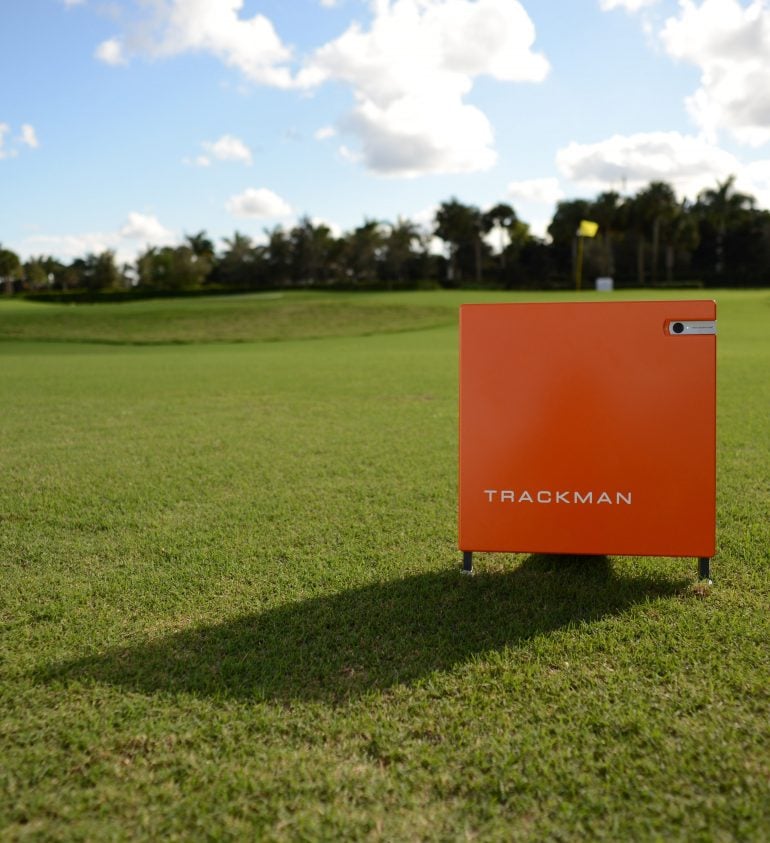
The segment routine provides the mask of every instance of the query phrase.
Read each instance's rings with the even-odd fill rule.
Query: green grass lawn
[[[770,825],[770,292],[719,292],[718,546],[712,589],[697,586],[695,560],[478,555],[476,577],[460,577],[456,545],[457,305],[463,301],[548,299],[547,295],[436,292],[362,295],[299,294],[75,306],[0,302],[0,840],[43,840],[768,840]]]

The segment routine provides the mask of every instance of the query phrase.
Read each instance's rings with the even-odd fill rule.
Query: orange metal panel
[[[668,329],[673,321],[716,320],[714,301],[670,301],[666,302],[635,302],[462,305],[460,318],[460,420],[459,545],[461,550],[625,555],[713,556],[715,551],[715,460],[716,336],[675,334]]]

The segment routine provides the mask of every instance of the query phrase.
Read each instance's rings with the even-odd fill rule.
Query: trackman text
[[[482,491],[486,495],[488,503],[521,503],[597,505],[601,504],[616,505],[632,505],[632,491],[623,492],[619,491],[610,492],[604,491],[599,492],[589,491],[584,492],[576,491],[562,491],[542,490],[531,492],[527,490],[518,491],[507,489],[502,490],[492,489],[486,489]]]

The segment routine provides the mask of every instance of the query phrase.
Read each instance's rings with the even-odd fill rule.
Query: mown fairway
[[[609,839],[768,840],[770,807],[770,292],[719,293],[719,553],[712,566],[714,588],[697,586],[694,559],[581,559],[479,555],[474,579],[459,576],[456,546],[456,307],[460,302],[525,298],[501,294],[294,295],[69,307],[0,301],[0,839],[528,840]]]

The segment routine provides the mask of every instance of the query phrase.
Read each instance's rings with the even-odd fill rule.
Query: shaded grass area
[[[719,294],[719,547],[711,590],[696,585],[694,560],[477,555],[475,578],[459,577],[456,544],[456,333],[453,326],[395,334],[272,343],[133,347],[21,342],[0,344],[0,393],[5,397],[0,455],[0,833],[1,839],[255,839],[443,840],[642,839],[763,840],[770,825],[770,683],[766,662],[770,633],[770,294]],[[438,294],[434,307],[452,309],[461,294]],[[382,301],[410,307],[408,295]]]
[[[485,653],[519,645],[534,637],[624,612],[634,604],[662,596],[681,594],[688,580],[616,574],[607,558],[529,556],[512,569],[465,584],[454,570],[415,574],[300,602],[290,602],[264,612],[238,617],[231,622],[197,627],[58,666],[41,679],[108,681],[142,693],[162,692],[253,699],[344,701],[351,696],[418,680],[437,671],[446,671]]]

